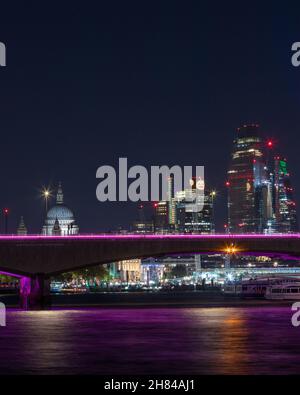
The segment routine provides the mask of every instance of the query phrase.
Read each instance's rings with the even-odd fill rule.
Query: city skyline
[[[182,216],[182,210],[179,206],[185,207],[183,191],[178,193],[174,196],[173,183],[169,185],[169,202],[141,202],[134,205],[136,210],[129,222],[120,227],[119,224],[112,223],[110,228],[106,229],[99,228],[98,232],[136,231],[143,233],[136,226],[134,219],[138,222],[146,221],[147,233],[171,233],[175,231],[179,233],[211,233],[215,231],[219,233],[229,231],[233,233],[249,233],[296,232],[298,228],[294,190],[291,186],[291,177],[287,167],[286,158],[280,154],[280,141],[274,137],[273,139],[268,138],[262,133],[259,124],[244,124],[236,129],[236,134],[233,138],[233,145],[234,149],[231,160],[228,164],[228,169],[222,191],[217,191],[205,177],[205,204],[199,218],[207,218],[199,228],[195,225],[185,228],[184,222],[186,221]],[[79,231],[71,210],[65,205],[61,182],[57,182],[57,187],[49,185],[40,189],[39,196],[42,203],[42,223],[49,211],[51,219],[46,229],[44,222],[42,233],[51,235],[55,219],[59,220],[56,226],[63,225],[62,235],[74,233],[65,222],[65,216],[68,212],[69,221],[75,233]],[[245,188],[241,183],[237,190],[237,204],[236,225],[232,225],[230,212],[233,199],[230,195],[236,176],[232,174],[237,172],[234,168],[240,169],[240,160],[241,152],[245,157],[245,185],[249,185],[252,202],[249,207],[245,208],[245,217],[241,214],[242,200],[241,188]],[[227,199],[223,211],[227,211],[227,218],[222,226],[216,226],[215,215],[215,201],[222,197],[222,193],[227,192]],[[287,224],[279,226],[279,212],[286,210],[288,206],[280,201],[293,204],[295,213],[294,225]],[[20,215],[19,226],[26,226],[26,232],[37,235],[41,230],[33,231],[29,221],[24,225],[24,216]],[[11,208],[5,207],[3,211],[3,230],[7,226],[6,219],[11,217]],[[249,228],[241,229],[241,223],[246,222],[248,217],[250,221],[258,221]],[[17,233],[17,227],[14,229],[10,228],[8,233]],[[159,208],[163,210],[158,218],[156,213]],[[88,229],[82,233],[96,233]],[[257,224],[260,221],[265,221],[265,225]],[[190,218],[189,222],[194,223],[195,219]],[[156,224],[156,216],[161,223]],[[250,179],[254,181],[252,188]],[[185,221],[180,225],[180,219]],[[280,208],[278,204],[286,206]],[[285,191],[288,190],[288,199]],[[69,198],[68,204],[73,200]],[[286,220],[289,221],[289,213]],[[277,189],[276,185],[282,188]],[[282,200],[278,200],[280,195]],[[241,179],[240,175],[236,178]],[[192,192],[187,191],[188,195]]]
[[[99,390],[138,391],[200,391],[206,377],[218,376],[283,375],[299,374],[300,352],[299,334],[300,322],[300,233],[297,202],[300,198],[299,130],[300,74],[300,4],[278,4],[273,2],[145,1],[83,2],[74,0],[61,2],[2,2],[0,10],[0,157],[1,179],[0,210],[0,375],[52,376],[62,375],[73,383],[86,376],[88,381],[95,379]]]
[[[219,192],[215,214],[218,229],[226,222],[226,191],[224,187],[234,129],[244,123],[259,123],[264,129],[266,137],[277,137],[290,164],[296,193],[300,190],[298,158],[298,134],[299,70],[291,64],[291,44],[298,39],[298,13],[285,15],[274,5],[271,12],[268,6],[260,5],[258,14],[252,5],[242,9],[227,6],[215,9],[208,5],[193,6],[194,12],[182,13],[182,7],[175,2],[171,11],[165,4],[150,9],[141,4],[137,7],[121,4],[116,9],[108,4],[95,5],[87,12],[74,4],[70,18],[68,6],[62,4],[58,14],[50,10],[42,15],[40,7],[20,6],[21,12],[16,15],[11,5],[4,4],[0,18],[0,41],[7,45],[7,66],[0,69],[1,95],[0,99],[2,143],[5,147],[0,157],[3,189],[0,198],[0,208],[11,207],[9,228],[16,229],[22,214],[30,232],[37,232],[42,226],[43,203],[39,201],[39,187],[62,180],[66,193],[79,220],[81,232],[111,229],[111,224],[126,226],[135,215],[135,204],[100,204],[95,197],[96,182],[95,169],[104,164],[114,165],[119,157],[128,157],[131,165],[138,164],[145,165],[176,164],[206,165],[208,182]]]

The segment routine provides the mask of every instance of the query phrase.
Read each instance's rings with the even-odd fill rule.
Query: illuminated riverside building
[[[64,203],[64,197],[61,184],[59,184],[57,191],[56,200],[56,204],[47,211],[45,223],[42,229],[42,235],[74,235],[79,233],[79,229],[75,222],[74,214]]]
[[[127,283],[132,282],[136,282],[140,281],[141,277],[141,260],[139,259],[132,259],[130,260],[126,260],[118,261],[116,264],[116,270],[121,281],[121,282],[125,282]]]
[[[152,258],[147,258],[142,260],[141,265],[141,281],[147,284],[148,286],[152,284],[157,284],[161,282],[164,276],[164,264],[159,260]]]

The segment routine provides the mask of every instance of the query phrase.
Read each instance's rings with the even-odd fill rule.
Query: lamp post
[[[47,214],[48,208],[48,204],[49,194],[50,194],[48,190],[45,190],[44,194],[45,202],[45,208]]]
[[[214,189],[212,192],[211,190],[210,196],[211,194],[212,208],[212,213],[211,217],[213,218],[211,218],[212,224],[212,232],[213,234],[215,230],[214,215],[214,201],[217,193]]]
[[[8,222],[9,210],[8,208],[4,208],[3,210],[4,218],[5,234],[8,234]]]
[[[48,207],[48,201],[51,196],[51,192],[49,188],[43,188],[41,192],[43,199],[44,197],[45,203],[45,211],[47,215]]]

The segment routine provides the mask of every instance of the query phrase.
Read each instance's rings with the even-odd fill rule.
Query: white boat
[[[263,277],[233,282],[228,282],[224,285],[223,294],[229,296],[238,296],[244,298],[261,298],[265,297],[268,288],[273,287],[281,287],[286,284],[290,285],[295,284],[299,284],[300,286],[300,281],[299,277],[288,276],[270,276],[266,277]]]
[[[275,300],[300,300],[300,282],[292,282],[294,283],[290,283],[276,284],[268,286],[266,292],[265,297],[266,299]]]

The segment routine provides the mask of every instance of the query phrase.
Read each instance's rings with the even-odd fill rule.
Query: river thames
[[[103,375],[180,374],[300,374],[300,328],[293,327],[291,323],[292,313],[290,307],[266,307],[192,308],[73,308],[31,312],[11,309],[7,313],[7,326],[0,328],[0,347],[1,351],[0,368],[1,374],[99,374]]]

